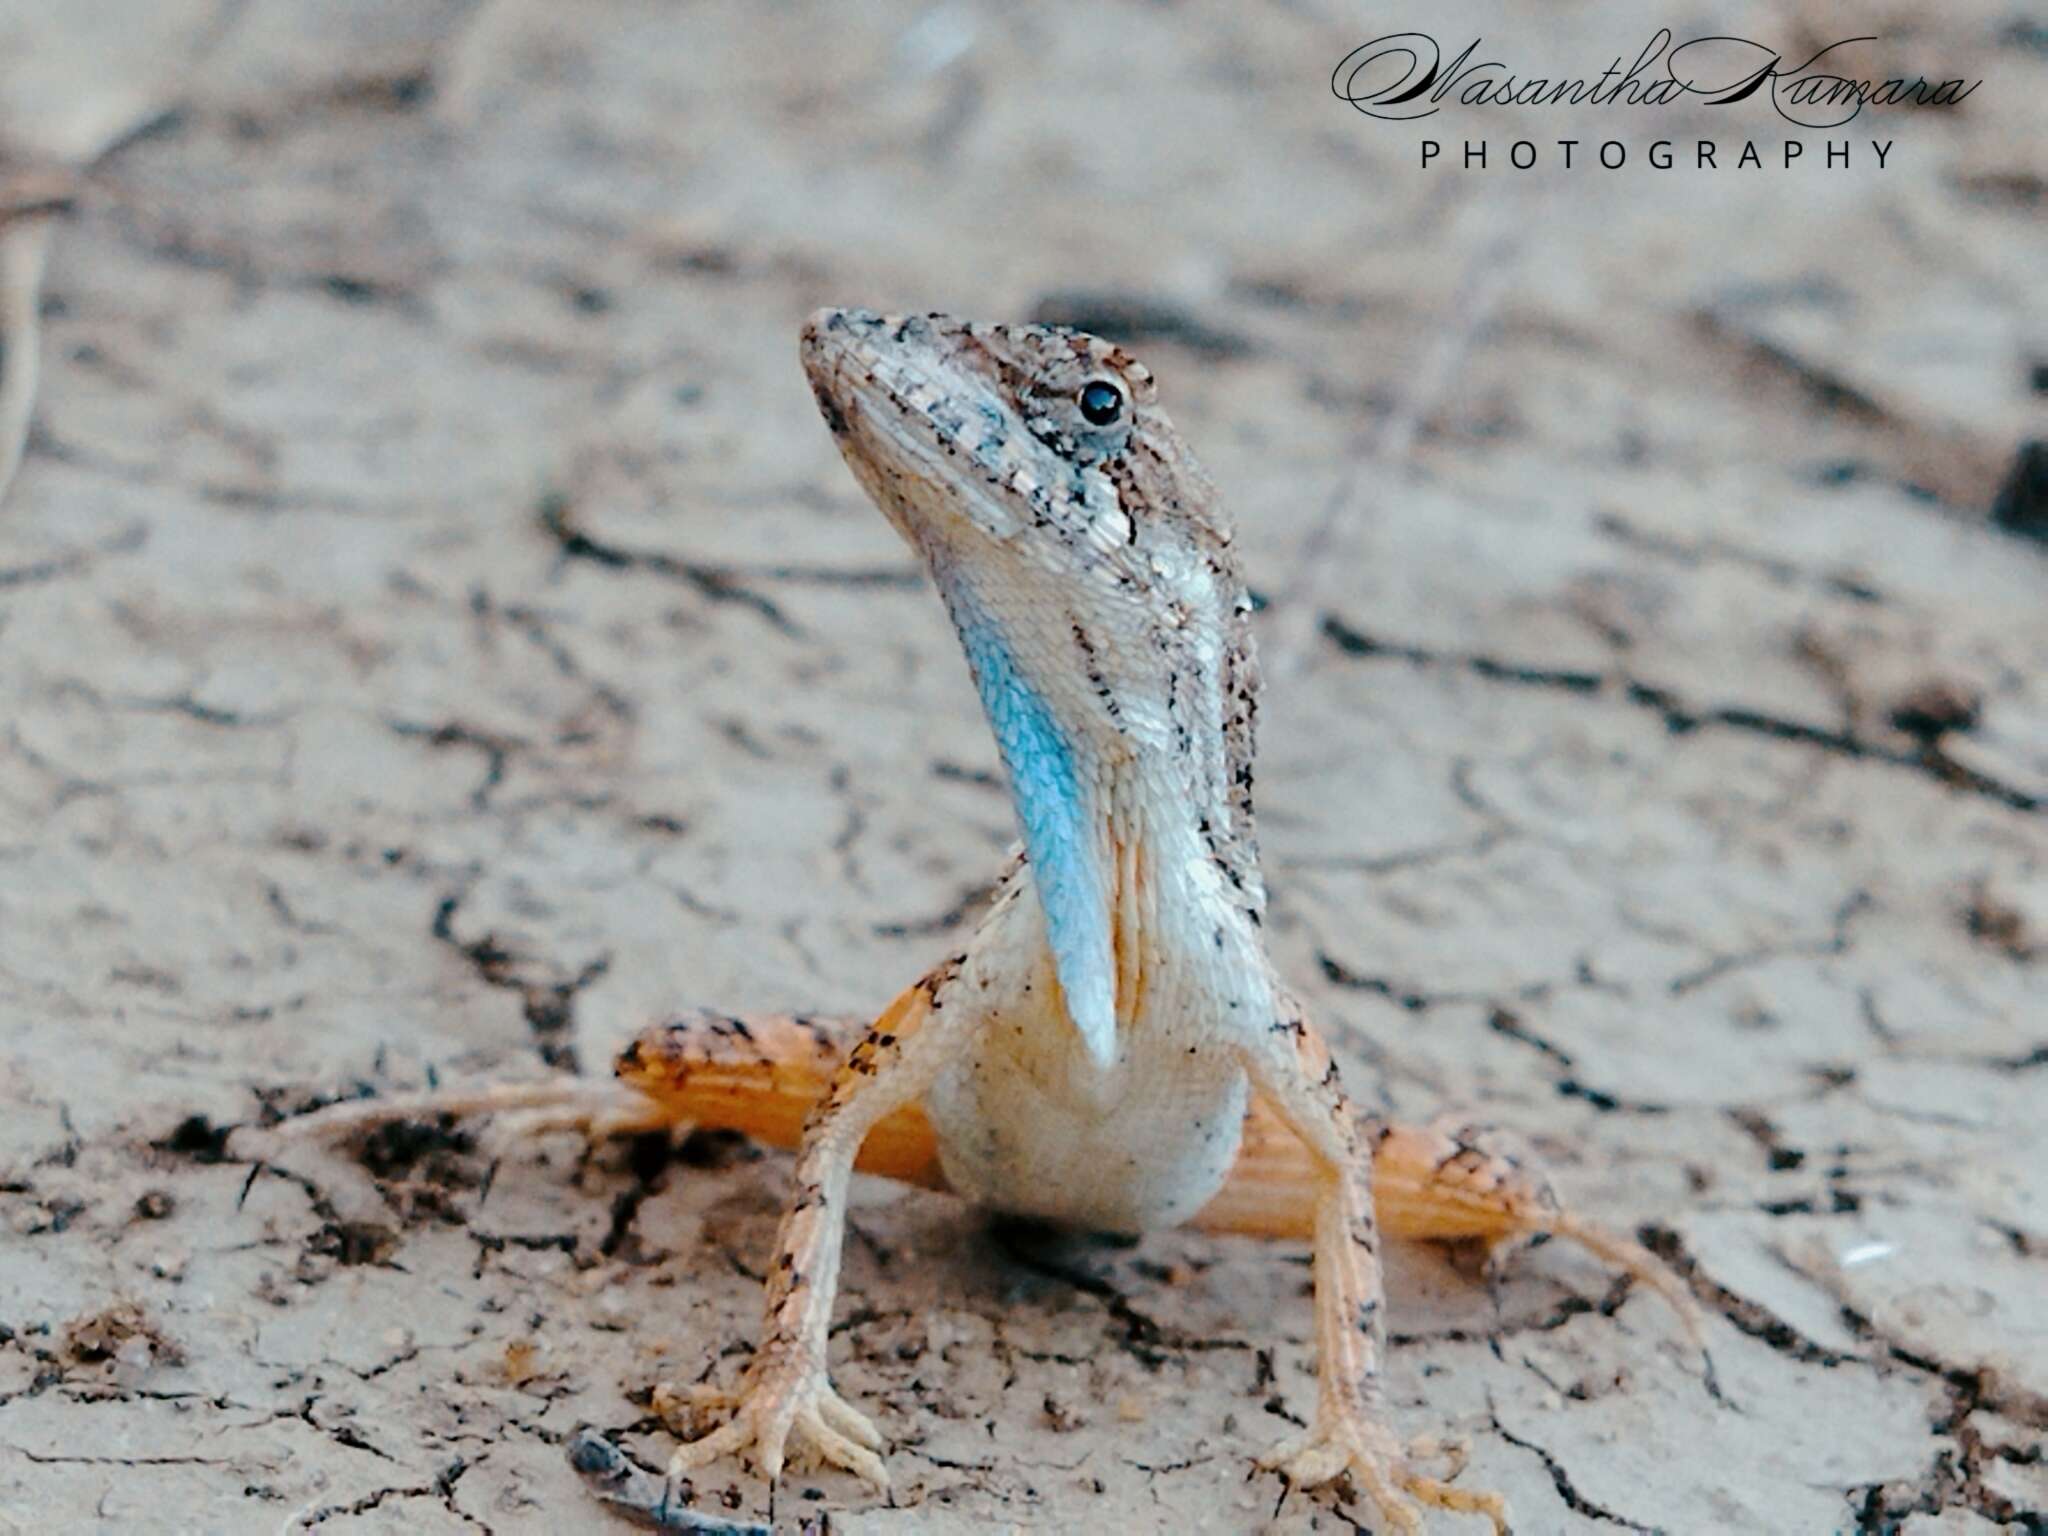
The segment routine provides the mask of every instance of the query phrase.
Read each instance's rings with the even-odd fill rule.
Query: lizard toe
[[[833,1430],[871,1452],[880,1450],[884,1442],[880,1433],[866,1416],[850,1405],[828,1384],[821,1388],[817,1405],[823,1422]]]
[[[1259,1462],[1261,1466],[1278,1472],[1292,1483],[1313,1489],[1347,1474],[1370,1497],[1391,1528],[1410,1536],[1424,1529],[1419,1505],[1486,1516],[1498,1536],[1510,1530],[1505,1499],[1496,1492],[1461,1489],[1415,1470],[1414,1460],[1447,1457],[1453,1477],[1463,1467],[1463,1447],[1424,1436],[1403,1449],[1384,1428],[1355,1411],[1331,1414],[1306,1431],[1281,1444]]]
[[[887,1491],[889,1478],[883,1463],[873,1450],[829,1425],[819,1404],[807,1405],[793,1424],[794,1435],[804,1449],[821,1461],[854,1473],[879,1491]]]
[[[771,1370],[743,1383],[737,1392],[701,1385],[656,1388],[652,1406],[670,1430],[686,1438],[670,1460],[671,1478],[735,1454],[745,1454],[764,1478],[775,1482],[791,1454],[851,1471],[879,1490],[887,1490],[890,1480],[877,1452],[884,1440],[867,1418],[840,1398],[821,1372],[789,1373]],[[726,1423],[706,1431],[706,1420],[729,1413]]]

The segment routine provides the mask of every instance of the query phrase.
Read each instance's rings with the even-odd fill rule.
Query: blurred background
[[[1648,1302],[1617,1304],[1598,1265],[1545,1249],[1490,1295],[1423,1253],[1395,1273],[1396,1407],[1404,1430],[1454,1430],[1533,1531],[2035,1530],[2048,1506],[2042,1075],[2048,1051],[2048,490],[2048,28],[2023,4],[1702,7],[1129,3],[101,2],[0,4],[0,1212],[0,1528],[539,1530],[595,1517],[559,1446],[586,1419],[660,1464],[648,1386],[702,1376],[751,1333],[786,1167],[724,1146],[518,1149],[499,1172],[467,1136],[422,1131],[273,1178],[221,1161],[222,1128],[340,1094],[605,1066],[622,1037],[680,1006],[870,1010],[964,930],[1012,832],[994,753],[938,603],[842,467],[795,364],[796,327],[821,303],[1073,322],[1130,344],[1235,509],[1269,663],[1260,807],[1279,961],[1329,1026],[1360,1097],[1415,1119],[1459,1105],[1534,1139],[1580,1208],[1656,1242],[1715,1314],[1716,1397]],[[1087,1289],[1006,1262],[946,1200],[869,1191],[849,1249],[838,1378],[897,1443],[893,1508],[834,1473],[783,1490],[836,1529],[1344,1529],[1367,1510],[1245,1479],[1245,1462],[1311,1401],[1305,1274],[1284,1253],[1175,1234],[1094,1258]],[[1758,38],[1794,58],[1855,32],[1870,74],[1984,81],[1954,109],[1871,108],[1842,129],[1796,131],[1766,106],[1445,111],[1421,124],[1373,122],[1331,95],[1330,71],[1369,38],[1415,28],[1533,74],[1597,74],[1663,28]],[[728,1467],[699,1491],[759,1517],[763,1489]]]

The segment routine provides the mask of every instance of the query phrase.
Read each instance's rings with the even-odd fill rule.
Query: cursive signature
[[[1877,39],[1862,35],[1830,43],[1794,65],[1765,44],[1729,35],[1703,36],[1675,45],[1670,29],[1660,29],[1626,67],[1619,55],[1596,78],[1517,75],[1501,60],[1474,58],[1483,43],[1477,37],[1446,65],[1439,44],[1425,33],[1405,32],[1386,35],[1353,49],[1335,66],[1332,92],[1364,115],[1393,122],[1433,116],[1448,98],[1464,105],[1519,106],[1571,105],[1655,107],[1697,96],[1706,105],[1734,105],[1764,95],[1781,119],[1805,128],[1832,128],[1853,120],[1866,106],[1952,105],[1966,99],[1983,81],[1865,78],[1841,72],[1849,66],[1830,56]]]

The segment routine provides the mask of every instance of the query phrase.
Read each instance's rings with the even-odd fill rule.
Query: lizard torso
[[[1238,1045],[1272,1025],[1280,1003],[1259,930],[1263,909],[1250,797],[1257,682],[1247,627],[1251,607],[1212,486],[1156,403],[1151,375],[1117,346],[1048,327],[971,325],[932,315],[898,320],[837,310],[807,328],[803,356],[822,410],[856,476],[924,560],[948,605],[1008,770],[1025,847],[937,1001],[972,1014],[974,1043],[942,1072],[926,1098],[949,1183],[982,1204],[1109,1229],[1134,1230],[1184,1221],[1220,1186],[1238,1146],[1247,1093]]]
[[[1245,1074],[1228,1046],[1244,1018],[1271,1019],[1274,1007],[1261,956],[1246,955],[1244,935],[1222,921],[1197,935],[1187,920],[1211,903],[1210,893],[1172,891],[1175,873],[1158,867],[1147,839],[1136,901],[1152,908],[1120,929],[1132,1001],[1118,1016],[1116,1058],[1105,1068],[1092,1057],[1066,1016],[1028,864],[1008,878],[940,1002],[975,1014],[974,1044],[943,1070],[926,1099],[949,1185],[982,1205],[1103,1230],[1132,1232],[1177,1224],[1191,1217],[1220,1186],[1237,1151],[1247,1098]]]

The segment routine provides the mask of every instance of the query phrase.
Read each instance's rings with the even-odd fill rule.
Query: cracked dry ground
[[[738,1369],[787,1164],[723,1140],[513,1146],[412,1126],[263,1175],[222,1158],[223,1128],[348,1094],[603,1066],[624,1034],[682,1004],[859,1012],[888,997],[961,931],[1011,832],[994,756],[938,605],[840,467],[794,366],[795,326],[820,302],[1096,317],[1131,337],[1233,502],[1274,633],[1310,614],[1269,698],[1261,790],[1277,958],[1325,1020],[1359,1095],[1408,1118],[1459,1105],[1528,1136],[1586,1212],[1649,1236],[1709,1309],[1716,1394],[1657,1305],[1552,1244],[1488,1291],[1431,1251],[1403,1251],[1392,1278],[1398,1424],[1468,1438],[1471,1482],[1507,1490],[1525,1532],[2038,1532],[2048,1503],[2048,1141],[2046,556],[1982,512],[2039,415],[2040,263],[2024,155],[2048,102],[2037,41],[1970,6],[1906,28],[1910,46],[1988,84],[1966,113],[1905,123],[1887,176],[1433,181],[1321,93],[1354,24],[1312,4],[1248,25],[1228,6],[949,8],[944,48],[913,6],[775,9],[493,5],[319,6],[274,0],[214,32],[175,112],[110,157],[54,235],[36,432],[0,526],[0,1530],[538,1530],[603,1524],[561,1452],[583,1420],[659,1464],[649,1387]],[[1366,1508],[1244,1475],[1312,1396],[1305,1252],[1173,1233],[1136,1247],[1019,1248],[946,1199],[871,1187],[856,1209],[833,1350],[839,1385],[895,1443],[893,1507],[838,1474],[794,1477],[776,1513],[853,1532],[976,1528],[1346,1531]],[[111,29],[0,81],[0,140],[16,145],[149,74],[209,6],[78,7]],[[1543,21],[1563,58],[1612,51],[1620,13],[1578,8]],[[1352,517],[1309,598],[1296,581],[1307,529],[1336,497]],[[765,1514],[759,1484],[730,1467],[697,1482],[710,1507]],[[1443,336],[1472,329],[1436,399],[1411,398]],[[1469,290],[1475,250],[1503,269],[1481,314]]]

